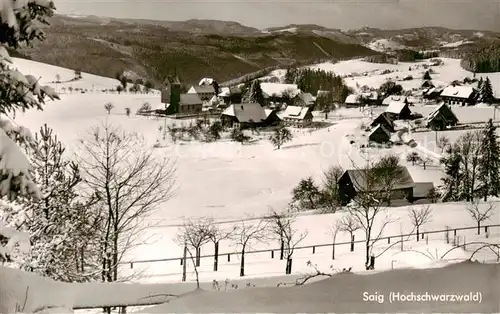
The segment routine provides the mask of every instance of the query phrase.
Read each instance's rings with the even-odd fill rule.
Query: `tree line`
[[[464,56],[461,61],[461,66],[465,69],[472,72],[479,73],[483,73],[500,72],[500,45],[498,41],[497,41],[488,45],[471,49]]]

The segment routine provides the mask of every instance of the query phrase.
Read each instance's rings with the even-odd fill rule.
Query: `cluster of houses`
[[[230,126],[253,127],[260,127],[272,125],[278,122],[299,127],[304,127],[310,125],[313,119],[312,111],[316,98],[309,93],[304,93],[294,84],[284,84],[268,82],[259,83],[265,101],[262,105],[251,100],[248,94],[242,91],[242,86],[226,87],[219,87],[216,81],[210,78],[204,78],[196,85],[192,85],[186,93],[181,93],[181,81],[176,77],[169,77],[163,82],[164,88],[161,94],[161,101],[166,106],[165,113],[169,115],[187,116],[208,113],[220,115],[221,120]]]
[[[417,113],[412,113],[410,108],[411,100],[405,96],[389,96],[384,102],[388,99],[387,103],[389,104],[384,111],[374,118],[370,125],[372,128],[368,137],[368,141],[380,144],[385,144],[391,142],[392,135],[395,131],[395,120],[411,120],[422,119],[423,123],[422,126],[433,130],[443,130],[449,127],[456,126],[459,121],[453,111],[447,103],[443,102],[436,108],[425,118],[421,115]]]

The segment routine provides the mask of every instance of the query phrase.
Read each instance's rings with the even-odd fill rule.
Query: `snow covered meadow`
[[[183,251],[174,240],[185,219],[213,217],[221,227],[230,229],[241,224],[242,219],[248,223],[268,214],[270,210],[283,211],[292,198],[291,191],[301,179],[309,176],[321,183],[323,172],[332,166],[340,165],[346,170],[354,165],[362,166],[365,159],[375,159],[387,154],[398,154],[415,181],[440,184],[442,171],[437,162],[425,168],[406,162],[406,155],[415,151],[433,156],[436,162],[439,156],[435,143],[435,132],[411,134],[420,145],[415,148],[396,146],[389,148],[372,148],[361,151],[359,147],[366,135],[360,128],[370,122],[370,112],[344,108],[332,113],[328,120],[330,127],[313,131],[293,129],[294,139],[277,151],[266,138],[245,145],[227,140],[205,143],[194,141],[178,141],[174,143],[168,139],[156,151],[158,158],[167,156],[176,162],[176,195],[144,221],[148,227],[144,235],[144,243],[124,256],[121,271],[125,274],[136,274],[135,283],[172,283],[181,281],[182,267],[179,261]],[[54,130],[58,137],[68,147],[68,154],[76,153],[79,141],[90,129],[106,120],[128,131],[142,134],[150,145],[154,145],[161,136],[159,128],[182,122],[169,119],[134,115],[144,102],[149,102],[153,108],[162,107],[158,90],[149,94],[115,93],[101,91],[115,88],[119,81],[82,73],[82,80],[70,81],[75,71],[15,58],[15,67],[27,74],[32,74],[59,91],[61,100],[47,103],[43,111],[31,111],[17,114],[14,121],[36,133],[45,122]],[[421,229],[425,236],[417,242],[416,235],[406,236],[414,231],[408,215],[410,207],[392,207],[384,210],[391,222],[380,236],[392,238],[378,241],[373,251],[377,256],[376,271],[401,268],[432,268],[468,259],[479,245],[473,244],[464,249],[449,250],[465,241],[500,243],[500,227],[492,227],[478,235],[476,229],[458,230],[455,238],[453,229],[475,226],[475,222],[470,216],[464,203],[430,204],[433,219]],[[348,244],[337,245],[333,260],[331,226],[343,217],[343,213],[321,215],[311,212],[302,212],[297,218],[293,228],[308,235],[298,246],[307,246],[294,252],[291,279],[313,270],[308,265],[308,260],[322,270],[352,268],[353,272],[365,272],[363,243],[356,243],[354,251],[350,252]],[[285,272],[285,261],[279,259],[278,242],[270,240],[252,245],[255,250],[275,250],[273,259],[270,251],[246,254],[245,278],[240,284],[259,285],[263,277],[282,276]],[[219,271],[213,272],[213,257],[202,258],[198,271],[201,281],[208,282],[216,280],[222,285],[226,279],[234,283],[239,277],[240,259],[233,241],[224,240],[220,246]],[[392,65],[365,64],[359,61],[347,61],[332,65],[316,65],[346,75],[354,72],[377,71]],[[460,121],[483,122],[494,113],[492,108],[455,108]],[[435,80],[449,81],[466,75],[455,60],[445,59],[445,63]],[[348,83],[378,87],[388,75],[370,75],[345,79]],[[492,217],[482,225],[500,225],[500,202],[495,201]],[[480,261],[495,262],[497,257],[493,252],[481,251],[474,257]],[[414,106],[410,110],[424,114],[432,111],[433,106]],[[187,281],[192,282],[197,278],[190,261],[187,266]],[[213,245],[207,244],[201,248],[201,255],[213,255]],[[349,234],[340,232],[335,243],[349,242]],[[444,232],[427,233],[433,231],[442,231],[449,226],[451,239],[447,243]],[[84,93],[68,92],[68,85],[89,91]],[[364,234],[359,230],[354,233],[356,241],[364,241]],[[109,101],[115,106],[109,115],[103,107]],[[493,82],[499,82],[500,73],[490,74]],[[51,83],[58,73],[64,83]],[[393,67],[402,71],[411,64],[401,64]],[[157,259],[175,259],[171,261],[145,262]],[[129,107],[132,113],[129,118],[124,111]],[[374,229],[380,228],[381,221],[377,221]],[[413,205],[413,208],[421,208],[426,205]],[[322,120],[322,116],[318,114],[315,119]]]

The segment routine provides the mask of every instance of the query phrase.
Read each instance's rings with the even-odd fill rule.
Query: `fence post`
[[[428,245],[428,239],[429,241],[428,236],[428,235],[426,235],[426,245]]]
[[[230,260],[231,254],[229,254],[227,255],[228,259],[228,262],[230,262]]]
[[[313,246],[313,247],[312,250],[313,248],[312,254],[315,254],[315,246]]]
[[[485,234],[486,238],[489,238],[489,229],[484,230],[486,231]]]
[[[183,258],[181,258],[180,260],[180,264],[182,267],[183,263]]]
[[[424,237],[424,233],[421,234],[421,238],[423,241]]]
[[[352,235],[351,238],[351,244],[350,251],[352,252],[354,251],[354,247],[355,235]]]
[[[464,236],[463,243],[463,249],[466,250],[466,236]]]
[[[390,244],[390,237],[388,237],[387,240],[388,240],[388,244]]]
[[[271,258],[274,259],[274,250],[272,250],[271,253]]]
[[[454,235],[456,238],[457,234],[457,229],[454,229]]]
[[[183,263],[183,267],[182,282],[185,282],[186,280],[186,270],[187,262],[186,264],[187,254],[187,244],[185,244],[184,248]]]
[[[133,263],[130,263],[130,269],[133,269]]]

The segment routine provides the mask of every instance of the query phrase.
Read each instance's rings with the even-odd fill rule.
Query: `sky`
[[[239,22],[244,25],[262,29],[268,27],[284,26],[290,24],[316,24],[332,28],[347,29],[357,29],[365,26],[379,28],[395,29],[428,26],[439,26],[456,29],[472,29],[500,31],[500,0],[312,0],[306,1],[288,0],[145,0],[54,0],[58,14],[89,15],[118,18],[130,18],[175,21],[191,19],[213,19]]]

